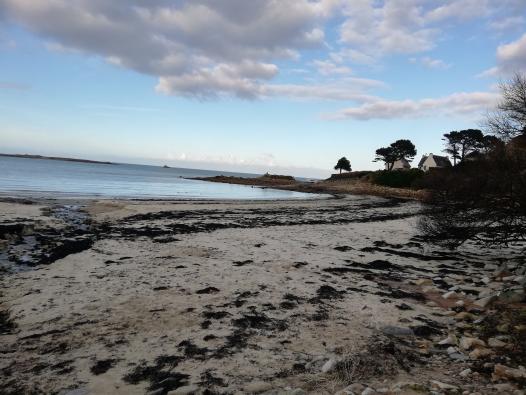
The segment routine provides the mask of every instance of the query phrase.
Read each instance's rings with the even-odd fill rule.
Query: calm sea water
[[[188,180],[181,177],[200,177],[220,175],[232,175],[246,177],[256,176],[252,174],[223,172],[177,168],[165,168],[153,166],[122,164],[94,164],[41,159],[32,159],[5,157],[0,157],[0,193],[9,195],[22,196],[65,197],[140,198],[209,199],[297,199],[313,197],[316,195],[246,186]]]

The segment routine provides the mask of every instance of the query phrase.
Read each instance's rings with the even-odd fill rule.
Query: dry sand
[[[209,393],[248,393],[271,388],[278,394],[298,387],[309,393],[334,393],[355,380],[386,388],[399,381],[427,382],[434,379],[471,388],[484,387],[485,383],[465,382],[457,375],[463,366],[452,366],[441,354],[420,354],[419,348],[430,339],[443,337],[452,321],[440,306],[434,306],[411,281],[432,277],[444,291],[454,284],[479,292],[472,280],[486,275],[503,255],[503,251],[486,251],[472,244],[455,253],[425,244],[415,228],[419,203],[362,196],[350,196],[343,199],[259,202],[180,202],[86,201],[77,203],[89,213],[92,223],[88,233],[95,241],[91,247],[48,264],[17,271],[22,266],[14,264],[1,277],[1,311],[8,310],[16,328],[0,336],[0,393],[123,394],[165,393],[181,385],[195,385]],[[395,341],[397,353],[407,349],[399,365],[377,348],[378,372],[342,377],[340,369],[321,372],[327,361],[351,358],[384,341],[394,342],[384,327],[412,327],[417,336]],[[45,208],[62,202],[41,202],[34,204],[0,203],[0,223],[30,222],[34,233],[53,226],[58,237],[69,224]],[[426,297],[441,299],[431,292]]]

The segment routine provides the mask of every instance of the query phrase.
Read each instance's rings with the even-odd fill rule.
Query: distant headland
[[[38,155],[26,154],[6,154],[0,153],[0,157],[13,157],[20,158],[35,159],[39,159],[56,160],[60,161],[79,162],[83,163],[106,164],[114,164],[116,163],[105,161],[99,161],[84,159],[71,158],[61,157],[55,157]]]

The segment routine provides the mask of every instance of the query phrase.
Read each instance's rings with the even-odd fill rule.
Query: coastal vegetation
[[[335,170],[339,170],[341,175],[342,170],[349,172],[352,170],[351,167],[350,161],[345,157],[341,157],[343,158],[340,158],[334,168]]]
[[[386,170],[391,171],[393,168],[396,161],[402,160],[406,160],[409,162],[413,160],[417,153],[415,146],[410,140],[405,139],[401,139],[394,142],[389,146],[380,148],[376,150],[376,156],[374,161],[380,161],[385,162]]]
[[[486,244],[507,244],[526,240],[526,76],[518,74],[511,80],[501,85],[502,100],[497,107],[497,111],[489,115],[487,122],[493,135],[484,136],[479,130],[472,130],[450,133],[447,139],[446,150],[450,150],[460,161],[456,166],[436,172],[431,172],[424,180],[424,187],[430,191],[429,200],[431,207],[421,221],[420,229],[430,237],[456,246],[470,239],[474,239]]]

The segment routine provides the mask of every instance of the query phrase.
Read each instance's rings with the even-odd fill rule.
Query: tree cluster
[[[427,174],[424,185],[430,192],[429,205],[420,221],[420,229],[431,239],[455,247],[468,240],[477,240],[485,244],[507,244],[526,241],[526,145],[516,144],[517,136],[526,137],[526,76],[518,75],[501,86],[503,98],[496,111],[488,117],[489,130],[493,135],[485,135],[479,130],[472,129],[444,134],[446,150],[455,160],[460,160],[460,165]],[[467,156],[476,152],[474,160],[465,161]]]
[[[386,164],[386,168],[388,171],[392,170],[394,165],[396,161],[404,159],[409,162],[413,160],[417,153],[415,146],[410,140],[401,139],[396,141],[389,146],[380,148],[376,150],[376,156],[374,161],[382,161]]]
[[[443,135],[443,138],[446,148],[443,150],[451,156],[455,166],[458,160],[460,162],[464,161],[466,157],[475,155],[477,156],[491,152],[497,145],[501,144],[501,140],[495,136],[491,135],[484,135],[482,131],[477,129],[466,129],[468,130],[452,131]]]

